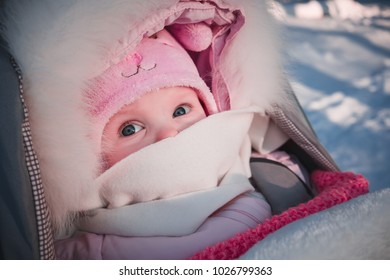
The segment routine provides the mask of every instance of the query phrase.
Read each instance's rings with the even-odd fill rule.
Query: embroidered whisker
[[[156,68],[157,64],[155,62],[154,65],[152,67],[148,68],[144,68],[140,65],[137,66],[137,68],[136,72],[130,75],[125,75],[122,71],[121,75],[122,77],[129,78],[133,76],[138,74],[140,69],[144,70],[145,71],[149,71],[155,68]]]

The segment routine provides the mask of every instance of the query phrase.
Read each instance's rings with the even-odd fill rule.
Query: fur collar
[[[177,9],[180,5],[199,6],[217,8],[214,13],[219,14],[230,9],[233,15],[239,12],[245,17],[245,23],[234,36],[227,37],[227,44],[221,51],[221,56],[212,74],[219,77],[220,83],[213,86],[213,91],[222,87],[228,89],[231,108],[238,109],[253,105],[261,106],[261,112],[268,109],[275,103],[287,103],[286,98],[281,94],[279,44],[276,36],[278,32],[267,12],[266,1],[246,0],[212,0],[208,1],[168,0],[160,1],[126,0],[44,0],[38,1],[16,0],[6,2],[5,15],[2,16],[3,34],[9,45],[10,51],[21,68],[24,79],[26,100],[30,111],[33,137],[41,167],[46,196],[57,233],[62,232],[72,220],[74,214],[101,204],[101,199],[94,187],[94,181],[99,174],[100,140],[95,139],[98,133],[85,115],[83,93],[88,81],[126,54],[143,36],[161,29],[164,25],[173,21],[178,16]],[[188,9],[182,9],[184,15]]]

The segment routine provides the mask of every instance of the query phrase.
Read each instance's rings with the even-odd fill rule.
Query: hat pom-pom
[[[210,46],[212,39],[212,31],[210,27],[206,24],[202,22],[201,23],[183,24],[174,24],[169,27],[170,32],[176,39],[178,41],[182,44],[185,49],[192,51],[199,52],[204,50]]]

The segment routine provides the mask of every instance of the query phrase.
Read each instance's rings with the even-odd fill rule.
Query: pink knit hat
[[[91,117],[100,123],[107,123],[112,116],[116,113],[124,106],[133,102],[147,93],[162,88],[178,86],[190,87],[196,90],[199,99],[202,103],[207,114],[212,114],[217,112],[217,107],[213,96],[208,87],[199,75],[197,68],[186,50],[172,37],[168,31],[162,30],[152,37],[144,38],[134,50],[134,51],[118,63],[112,66],[92,81],[92,85],[88,90],[87,95]]]

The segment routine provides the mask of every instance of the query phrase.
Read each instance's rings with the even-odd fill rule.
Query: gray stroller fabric
[[[2,98],[0,105],[0,119],[2,131],[0,135],[0,153],[2,157],[0,164],[0,211],[1,215],[0,224],[0,259],[54,259],[54,250],[49,211],[47,207],[42,185],[38,161],[33,148],[27,109],[24,105],[22,75],[18,67],[5,50],[5,44],[0,40],[0,91]]]
[[[10,55],[4,50],[3,46],[0,42],[0,90],[2,97],[0,104],[0,125],[1,129],[0,140],[0,152],[1,156],[0,167],[0,211],[1,215],[0,224],[0,249],[0,258],[5,259],[35,259],[39,258],[38,241],[38,237],[36,225],[36,220],[31,188],[26,165],[21,128],[23,120],[23,111],[19,97],[18,84],[18,78],[10,62]]]
[[[289,170],[286,166],[275,161],[265,159],[257,158],[251,160],[252,179],[256,187],[265,197],[271,206],[273,214],[279,214],[291,207],[307,201],[314,197],[313,191],[294,173]]]

